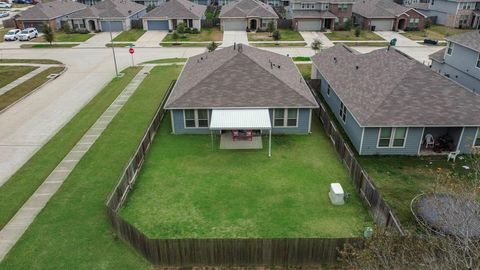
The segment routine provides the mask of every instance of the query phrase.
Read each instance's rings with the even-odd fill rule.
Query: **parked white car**
[[[9,31],[4,35],[4,40],[7,41],[14,41],[18,39],[21,31],[20,29],[13,29]]]
[[[0,8],[10,9],[12,5],[13,4],[6,3],[4,2],[0,2]]]
[[[38,31],[34,28],[27,28],[23,30],[22,30],[18,36],[18,39],[21,41],[28,41],[32,39],[37,37],[38,35]]]

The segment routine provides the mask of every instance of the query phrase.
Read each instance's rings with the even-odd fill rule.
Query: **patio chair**
[[[236,140],[239,136],[239,134],[238,130],[233,130],[231,131],[232,135],[232,140],[235,141],[236,141]]]
[[[451,152],[449,153],[447,158],[447,162],[451,160],[453,160],[454,163],[456,161],[456,157],[460,154],[460,151],[458,150],[454,152]]]
[[[245,136],[248,140],[252,141],[253,139],[253,134],[252,130],[247,130],[246,132],[246,136]]]
[[[429,148],[430,145],[433,148],[435,144],[433,135],[431,134],[426,134],[425,137],[425,147],[428,148]]]

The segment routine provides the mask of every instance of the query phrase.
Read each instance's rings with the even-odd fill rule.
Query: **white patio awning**
[[[210,127],[211,130],[224,130],[247,129],[254,129],[269,130],[272,128],[268,109],[214,109],[211,116]]]

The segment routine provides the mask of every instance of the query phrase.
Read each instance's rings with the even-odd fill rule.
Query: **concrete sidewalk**
[[[422,47],[424,46],[420,44],[415,41],[411,40],[408,38],[402,35],[398,32],[392,31],[374,31],[375,34],[381,37],[387,41],[388,42],[393,39],[397,39],[396,46],[405,47]]]
[[[318,39],[321,43],[323,48],[329,47],[333,47],[334,45],[334,43],[327,38],[324,33],[320,32],[318,32],[308,31],[310,32],[304,31],[299,32],[304,39],[307,44],[306,47],[311,47],[312,42],[316,39]]]
[[[0,88],[0,95],[2,95],[21,84],[27,81],[38,74],[48,69],[48,67],[42,66],[41,66],[27,74],[4,86],[5,87]]]
[[[40,212],[61,186],[76,166],[81,159],[100,136],[115,116],[134,93],[153,67],[154,66],[144,66],[141,70],[108,108],[73,148],[57,166],[35,192],[19,210],[16,214],[0,232],[0,263],[6,255],[32,223]]]

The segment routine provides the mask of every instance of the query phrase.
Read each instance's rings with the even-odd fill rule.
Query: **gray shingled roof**
[[[126,18],[131,16],[147,8],[145,6],[128,0],[105,0],[82,10],[76,12],[69,16],[69,17],[73,19],[94,18],[106,19],[107,18]]]
[[[189,58],[166,104],[166,109],[181,108],[264,108],[287,107],[316,108],[318,105],[294,63],[289,57],[245,45],[233,46]]]
[[[290,1],[290,4],[295,3],[328,3],[332,4],[347,3],[354,3],[357,1],[353,0],[294,0]]]
[[[348,48],[343,45],[337,45],[320,53],[311,58],[314,64],[332,87],[336,93],[361,126],[369,127],[390,126],[480,126],[480,96],[449,79],[431,70],[426,66],[407,56],[393,48],[376,50],[366,54],[357,54],[350,52]]]
[[[180,19],[184,18],[189,19],[201,19],[204,15],[206,8],[206,6],[193,3],[187,0],[171,0],[161,4],[146,14],[143,18],[149,19],[149,18]]]
[[[68,2],[64,1],[54,1],[46,3],[40,3],[24,11],[19,14],[18,20],[49,20],[53,19],[70,14],[77,11],[87,8],[87,6],[83,4],[77,2],[69,1]]]
[[[446,49],[447,48],[444,48],[434,53],[429,55],[429,58],[436,61],[440,63],[443,63],[444,61],[444,57]]]
[[[250,17],[273,18],[278,18],[278,16],[271,6],[267,4],[257,0],[237,0],[239,1],[234,1],[222,7],[219,18],[246,18]]]
[[[334,14],[329,11],[309,10],[294,10],[293,12],[293,16],[291,16],[295,19],[304,18],[338,18]]]
[[[405,7],[388,0],[357,0],[353,6],[352,12],[360,15],[367,18],[394,18],[399,15],[407,11],[412,8]]]
[[[478,52],[480,52],[480,30],[474,30],[468,32],[456,35],[451,36],[444,38],[447,40],[458,44],[465,47],[469,48]]]

